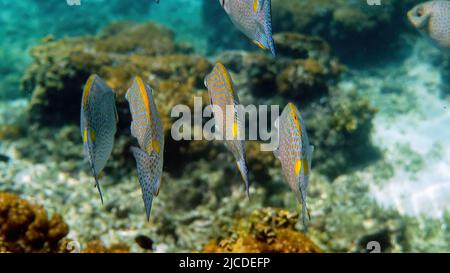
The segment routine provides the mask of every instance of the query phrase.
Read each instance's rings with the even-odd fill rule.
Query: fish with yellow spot
[[[205,86],[207,87],[212,107],[213,105],[218,106],[218,109],[213,109],[214,118],[216,122],[216,130],[224,137],[225,143],[228,148],[232,153],[237,162],[237,166],[244,181],[247,196],[249,196],[248,170],[246,165],[245,148],[245,142],[241,137],[241,117],[238,113],[240,103],[233,82],[229,73],[221,63],[217,63],[210,74],[205,77]],[[226,116],[229,112],[231,116]],[[226,112],[228,107],[230,111]]]
[[[263,49],[270,50],[274,57],[276,54],[272,33],[271,0],[219,0],[221,5],[229,16],[235,26],[258,46]]]
[[[157,196],[159,192],[163,167],[164,138],[163,129],[153,96],[153,91],[151,87],[145,83],[140,77],[136,77],[127,92],[125,97],[129,103],[132,116],[131,133],[138,141],[139,147],[131,147],[131,151],[136,159],[137,167],[138,177],[142,192],[147,218],[149,220],[152,207],[153,198]]]
[[[294,192],[298,202],[302,204],[302,220],[305,232],[307,231],[306,218],[307,211],[309,216],[309,211],[307,207],[307,189],[309,181],[309,176],[311,168],[312,152],[313,154],[314,147],[310,145],[305,125],[300,113],[293,103],[289,103],[285,108],[276,123],[276,127],[279,129],[278,146],[274,153],[275,157],[280,160],[283,172],[286,179],[293,192]]]
[[[450,53],[450,1],[427,1],[416,6],[407,13],[408,18],[412,25],[424,35],[430,39],[434,44],[445,52]]]
[[[103,170],[112,151],[114,143],[114,137],[117,130],[118,117],[116,107],[115,98],[115,94],[100,77],[96,75],[92,75],[88,80],[83,91],[81,107],[80,124],[85,154],[88,159],[92,173],[95,179],[95,184],[99,192],[102,204],[103,202],[103,196],[98,177],[99,173]]]

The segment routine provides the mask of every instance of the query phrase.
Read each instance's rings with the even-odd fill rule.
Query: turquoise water
[[[61,214],[71,229],[67,237],[85,246],[92,239],[101,239],[106,245],[125,241],[136,252],[144,251],[134,241],[139,234],[152,238],[156,252],[201,251],[210,240],[228,238],[235,221],[261,208],[274,207],[300,213],[299,205],[285,180],[280,165],[271,152],[260,151],[255,142],[249,141],[247,147],[251,199],[247,199],[231,153],[218,141],[175,141],[170,134],[170,127],[176,119],[168,117],[174,105],[185,104],[192,108],[194,96],[203,96],[205,107],[208,103],[203,80],[219,60],[228,68],[243,105],[278,105],[282,108],[292,101],[302,113],[311,143],[315,146],[308,192],[311,219],[307,236],[324,251],[366,252],[367,241],[378,241],[385,252],[450,252],[450,194],[450,151],[448,147],[450,115],[450,61],[447,55],[422,35],[408,22],[406,12],[422,1],[410,0],[381,1],[381,6],[368,5],[366,1],[312,1],[272,0],[273,33],[278,53],[276,57],[256,46],[236,28],[216,0],[161,0],[159,5],[152,1],[80,0],[80,5],[69,5],[65,0],[19,1],[0,0],[0,192],[12,192],[29,201],[43,205],[48,212]],[[165,127],[164,165],[160,195],[154,199],[151,220],[146,221],[134,160],[128,148],[136,143],[130,132],[130,113],[124,95],[134,76],[141,76],[154,88],[156,103]],[[116,93],[119,122],[113,151],[101,177],[106,204],[101,205],[83,149],[83,140],[80,134],[80,106],[84,84],[92,73],[100,74]],[[295,229],[302,230],[300,221]]]

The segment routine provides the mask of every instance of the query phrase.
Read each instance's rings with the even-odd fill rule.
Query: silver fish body
[[[274,152],[275,157],[280,160],[283,172],[288,183],[293,192],[294,192],[298,202],[302,204],[302,220],[305,231],[307,230],[306,220],[307,208],[307,190],[309,182],[309,178],[311,167],[312,154],[314,149],[310,144],[305,125],[300,113],[293,103],[289,103],[283,111],[277,122],[279,131],[279,142],[278,147]]]
[[[269,49],[275,57],[276,53],[272,33],[271,0],[218,0],[228,15],[235,26],[258,46],[263,49]]]
[[[211,104],[219,107],[220,111],[213,111],[215,122],[216,120],[216,128],[223,136],[227,147],[232,153],[237,163],[237,166],[242,177],[245,185],[247,196],[249,196],[249,190],[248,171],[246,163],[245,150],[245,141],[239,138],[241,132],[240,131],[242,121],[237,113],[240,103],[230,75],[224,66],[220,63],[217,63],[210,74],[205,77],[205,85],[207,88],[211,103]],[[233,110],[232,116],[228,117],[227,114],[227,106]]]
[[[99,173],[103,170],[112,151],[114,143],[114,138],[117,128],[118,118],[115,101],[115,94],[98,75],[93,75],[88,79],[83,92],[81,107],[80,124],[85,154],[88,160],[103,204],[103,196],[98,178]]]
[[[416,6],[408,12],[407,16],[412,25],[433,42],[439,48],[446,52],[450,52],[450,1],[429,1],[424,3],[423,3]]]
[[[136,77],[131,86],[128,90],[125,97],[129,103],[132,116],[131,132],[138,142],[140,147],[132,147],[131,151],[136,159],[138,176],[143,196],[143,199],[146,211],[148,221],[151,213],[153,198],[157,196],[159,192],[163,167],[164,137],[162,124],[155,104],[151,87],[144,83],[140,77]]]

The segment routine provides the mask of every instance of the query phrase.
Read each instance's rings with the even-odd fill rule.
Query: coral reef
[[[203,77],[211,67],[206,59],[199,56],[177,54],[172,32],[167,29],[150,23],[142,24],[137,24],[129,22],[113,23],[96,36],[89,36],[77,38],[67,38],[56,41],[48,39],[41,45],[34,47],[31,52],[34,62],[27,70],[22,81],[22,90],[32,93],[29,116],[31,121],[47,125],[60,125],[64,123],[79,121],[79,105],[73,102],[79,101],[84,83],[90,74],[95,73],[102,77],[117,93],[119,113],[124,116],[129,112],[124,98],[124,94],[128,88],[133,77],[139,75],[151,83],[155,90],[156,99],[166,100],[167,109],[177,103],[187,103],[196,88],[198,89],[203,83]],[[171,112],[165,109],[161,109],[164,117]],[[144,35],[152,32],[152,36]],[[169,101],[175,97],[176,101]]]
[[[379,152],[373,145],[370,139],[370,135],[372,131],[372,122],[377,111],[370,103],[368,99],[361,96],[354,89],[348,92],[338,89],[330,91],[333,95],[321,99],[320,102],[312,104],[310,108],[305,111],[304,117],[308,125],[309,134],[311,141],[315,146],[314,158],[318,163],[314,167],[318,172],[333,177],[346,173],[358,166],[364,165],[379,158]],[[333,155],[330,161],[331,154]]]
[[[313,253],[320,252],[320,248],[303,234],[294,228],[298,220],[298,214],[289,212],[285,210],[270,208],[265,208],[252,212],[248,218],[238,220],[229,238],[218,240],[212,240],[204,247],[203,252],[210,252],[265,253],[274,252],[297,253]]]
[[[32,204],[24,200],[13,194],[7,193],[0,193],[0,250],[7,252],[56,252],[60,247],[60,242],[68,233],[68,227],[60,215],[55,214],[49,219],[46,212],[42,206]]]
[[[358,64],[377,61],[387,49],[399,53],[403,44],[396,33],[408,30],[408,25],[404,18],[408,10],[421,1],[415,0],[391,0],[383,1],[381,6],[369,5],[364,1],[329,0],[307,1],[273,0],[273,23],[275,32],[284,31],[295,31],[311,35],[318,35],[330,41],[337,54],[347,63]]]

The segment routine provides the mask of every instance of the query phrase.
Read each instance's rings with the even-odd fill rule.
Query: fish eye
[[[423,8],[419,8],[417,9],[416,10],[415,15],[418,17],[422,17],[424,14]]]
[[[222,7],[224,7],[225,3],[225,0],[220,0],[221,2]]]

